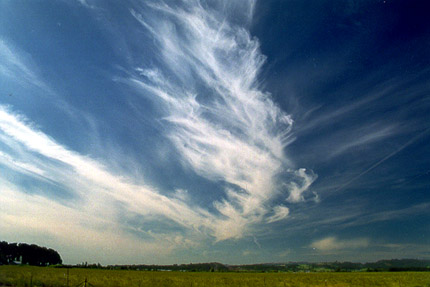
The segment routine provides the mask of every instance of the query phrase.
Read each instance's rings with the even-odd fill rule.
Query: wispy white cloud
[[[293,181],[287,184],[289,188],[290,192],[289,196],[286,200],[293,203],[299,202],[304,200],[303,195],[303,194],[317,178],[317,175],[312,172],[307,172],[307,170],[303,168],[300,169],[294,172],[298,180],[297,179],[298,183]]]
[[[274,212],[275,213],[271,216],[267,218],[267,222],[270,223],[285,219],[289,214],[289,210],[287,207],[283,206],[275,206],[273,210]]]
[[[89,1],[91,4],[91,0],[90,1],[86,0],[77,0],[77,2],[78,2],[83,6],[87,8],[94,9],[95,7],[94,5],[90,4],[89,5]]]
[[[129,84],[133,85],[141,94],[157,102],[164,114],[166,134],[180,154],[185,165],[208,179],[224,181],[232,184],[236,188],[227,188],[224,199],[213,204],[223,217],[218,219],[215,235],[218,240],[243,237],[252,223],[260,223],[265,216],[270,216],[269,223],[285,218],[287,209],[278,207],[274,215],[268,215],[270,202],[279,188],[275,183],[275,177],[282,172],[290,173],[297,182],[287,184],[283,186],[289,190],[289,202],[297,202],[303,199],[302,195],[317,177],[303,168],[297,171],[291,170],[291,164],[282,151],[292,141],[290,132],[293,122],[292,118],[278,107],[267,93],[262,92],[258,86],[258,73],[265,60],[259,49],[259,43],[242,27],[232,23],[233,12],[226,10],[220,11],[198,1],[183,1],[180,5],[173,7],[164,2],[147,4],[144,8],[131,10],[131,14],[153,37],[160,54],[158,67],[137,67],[135,75],[129,78]],[[246,18],[251,16],[255,1],[243,1],[236,5],[234,13],[238,13]]]
[[[310,246],[310,247],[321,251],[346,250],[364,248],[368,246],[370,241],[366,238],[362,238],[346,240],[341,240],[335,237],[328,237],[313,242]]]

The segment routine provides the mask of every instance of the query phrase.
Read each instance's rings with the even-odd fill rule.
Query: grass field
[[[430,272],[393,272],[389,273],[381,272],[370,273],[364,272],[337,273],[333,272],[327,273],[232,273],[166,272],[132,271],[85,269],[68,269],[41,267],[19,266],[0,266],[0,286],[68,286],[73,287],[84,286],[84,282],[87,277],[87,286],[105,287],[129,287],[133,286],[140,287],[164,286],[181,287],[216,286],[214,287],[231,286],[239,287],[268,286],[340,286],[400,286],[404,287],[409,286],[413,287],[420,286],[430,287]],[[67,272],[69,272],[69,282],[67,282]]]

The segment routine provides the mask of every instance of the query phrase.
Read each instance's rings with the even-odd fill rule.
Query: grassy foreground
[[[379,272],[373,273],[361,272],[339,273],[230,273],[178,272],[156,272],[86,269],[70,269],[41,267],[19,266],[0,266],[0,286],[68,286],[72,287],[83,286],[86,278],[88,287],[92,286],[99,287],[105,286],[110,287],[132,286],[141,287],[164,286],[175,287],[220,286],[250,287],[257,286],[277,286],[281,287],[288,286],[370,286],[409,286],[413,287],[420,286],[430,287],[430,272]],[[67,272],[69,272],[69,282],[67,282]]]

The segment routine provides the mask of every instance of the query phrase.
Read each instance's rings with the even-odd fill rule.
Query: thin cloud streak
[[[331,152],[330,156],[333,157],[338,156],[349,151],[354,148],[384,140],[388,137],[392,136],[398,133],[395,126],[382,126],[380,127],[375,124],[372,126],[367,126],[363,128],[357,130],[352,133],[355,135],[360,135],[353,138],[348,138],[342,143],[341,138],[345,138],[346,135],[337,136],[333,139],[329,142],[341,142],[338,146],[335,146]]]
[[[343,230],[347,228],[356,227],[378,222],[390,221],[420,215],[425,215],[430,205],[429,201],[405,208],[394,210],[388,210],[377,212],[363,212],[363,210],[360,206],[352,207],[347,207],[339,208],[335,213],[331,210],[325,211],[320,211],[316,214],[310,210],[305,211],[303,214],[297,215],[288,222],[288,230],[291,232],[314,229],[334,231],[332,230]],[[309,221],[309,217],[317,219]]]
[[[29,67],[29,59],[25,59],[26,57],[17,52],[15,48],[9,42],[4,39],[0,38],[0,75],[14,81],[18,82],[22,85],[31,85],[35,86],[39,88],[43,91],[52,94],[52,90],[45,84],[33,70],[33,69]]]
[[[336,189],[335,191],[338,191],[343,189],[358,179],[374,169],[386,161],[400,152],[404,149],[418,140],[430,131],[430,127],[420,133],[409,140],[404,144],[397,149],[386,156],[353,178],[347,182]]]

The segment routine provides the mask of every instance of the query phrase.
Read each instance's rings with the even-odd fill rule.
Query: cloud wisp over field
[[[429,177],[428,140],[430,132],[429,117],[429,55],[423,47],[429,44],[430,36],[418,1],[406,4],[391,0],[386,3],[322,2],[311,7],[283,1],[128,1],[117,3],[89,0],[42,3],[20,3],[5,1],[0,4],[0,207],[0,239],[51,246],[61,253],[65,262],[136,263],[170,263],[213,261],[232,263],[303,260],[368,260],[398,257],[429,257],[424,251],[429,243]]]

